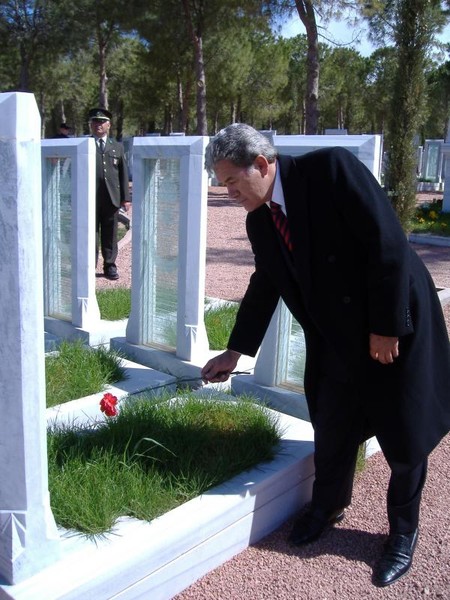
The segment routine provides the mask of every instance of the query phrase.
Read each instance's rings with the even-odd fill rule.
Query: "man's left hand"
[[[369,337],[369,345],[371,358],[383,364],[388,364],[393,363],[395,358],[399,357],[399,344],[398,337],[393,337],[383,336],[371,333]]]

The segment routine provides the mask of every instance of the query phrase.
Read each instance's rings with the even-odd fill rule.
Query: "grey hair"
[[[269,163],[275,162],[277,156],[277,152],[270,142],[268,138],[247,124],[241,123],[234,123],[221,130],[214,136],[206,147],[205,162],[205,169],[213,176],[215,164],[222,160],[228,160],[238,167],[250,167],[258,155],[263,155]]]

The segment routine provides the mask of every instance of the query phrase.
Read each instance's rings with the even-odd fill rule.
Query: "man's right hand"
[[[201,377],[205,383],[211,382],[209,383],[223,382],[227,380],[232,372],[234,371],[241,355],[238,351],[228,350],[208,361],[201,371]]]

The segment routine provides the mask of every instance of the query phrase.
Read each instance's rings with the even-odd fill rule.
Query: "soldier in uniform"
[[[103,271],[106,278],[113,280],[119,279],[119,274],[115,263],[118,252],[117,238],[118,216],[119,210],[122,206],[126,211],[129,203],[129,183],[128,170],[124,155],[123,145],[109,137],[112,115],[109,111],[103,108],[94,108],[89,111],[89,121],[91,131],[96,141],[97,150],[96,161],[96,230],[97,234],[96,253],[96,263],[98,259],[99,241],[103,260]]]

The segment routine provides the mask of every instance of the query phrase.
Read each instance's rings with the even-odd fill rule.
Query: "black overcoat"
[[[333,372],[339,371],[341,379],[357,385],[361,413],[367,423],[367,435],[376,434],[387,459],[414,464],[422,460],[450,429],[450,349],[448,336],[437,292],[427,269],[410,246],[386,195],[368,169],[347,150],[340,148],[319,150],[300,157],[280,156],[278,161],[293,245],[292,262],[272,223],[269,209],[265,204],[247,215],[247,232],[255,257],[255,269],[240,307],[228,347],[244,354],[255,355],[280,297],[304,329],[306,343],[305,392],[313,426],[320,363],[323,369],[324,347],[331,348],[336,359],[329,367]],[[399,337],[399,356],[392,365],[383,365],[371,359],[369,353],[369,333]]]

